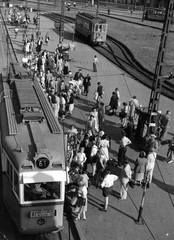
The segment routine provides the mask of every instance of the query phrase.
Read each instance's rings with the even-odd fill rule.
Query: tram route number
[[[50,210],[46,211],[34,211],[30,212],[30,216],[31,218],[38,217],[51,217],[55,215],[55,211],[53,210]]]

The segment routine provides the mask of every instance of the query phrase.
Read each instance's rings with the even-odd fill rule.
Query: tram
[[[88,13],[82,12],[78,12],[76,16],[75,29],[75,33],[78,34],[82,35],[86,39],[88,43],[93,44],[102,44],[106,42],[107,33],[108,25],[106,22],[106,19],[98,18],[95,17],[95,16]]]
[[[145,21],[146,20],[157,22],[164,22],[166,10],[164,9],[151,8],[147,8],[144,14]],[[173,13],[172,20],[172,24],[174,21],[174,15]]]
[[[0,128],[1,132],[0,143],[2,166],[3,194],[3,199],[13,221],[21,234],[34,234],[60,231],[63,227],[63,217],[65,193],[66,175],[66,165],[65,161],[66,157],[66,141],[60,125],[54,114],[50,105],[37,78],[32,79],[28,78],[11,78],[9,84],[1,75],[0,82]]]

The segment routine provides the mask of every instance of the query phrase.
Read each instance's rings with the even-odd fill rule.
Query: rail
[[[0,15],[2,20],[3,26],[5,30],[5,34],[7,46],[7,54],[8,52],[11,58],[11,62],[18,62],[18,59],[13,46],[12,41],[8,32],[8,31],[5,20],[1,9],[0,11]]]

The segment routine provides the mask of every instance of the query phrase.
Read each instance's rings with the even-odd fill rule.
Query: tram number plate
[[[55,215],[54,212],[54,210],[50,210],[46,211],[34,211],[30,212],[30,217],[50,217]]]

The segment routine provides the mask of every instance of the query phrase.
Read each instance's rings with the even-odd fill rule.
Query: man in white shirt
[[[83,167],[84,164],[87,158],[86,159],[86,154],[84,152],[85,148],[83,147],[81,147],[80,150],[80,152],[76,154],[78,155],[75,157],[75,161],[81,166]]]
[[[155,165],[156,157],[157,157],[157,153],[153,151],[155,150],[152,148],[147,156],[147,161],[146,172],[148,179],[149,185],[152,181],[152,178]]]
[[[118,176],[112,174],[111,175],[109,170],[106,170],[103,182],[101,184],[102,190],[103,188],[104,204],[104,208],[100,209],[100,210],[105,212],[107,211],[109,196],[109,194],[111,194],[113,187],[114,181],[118,179]]]

